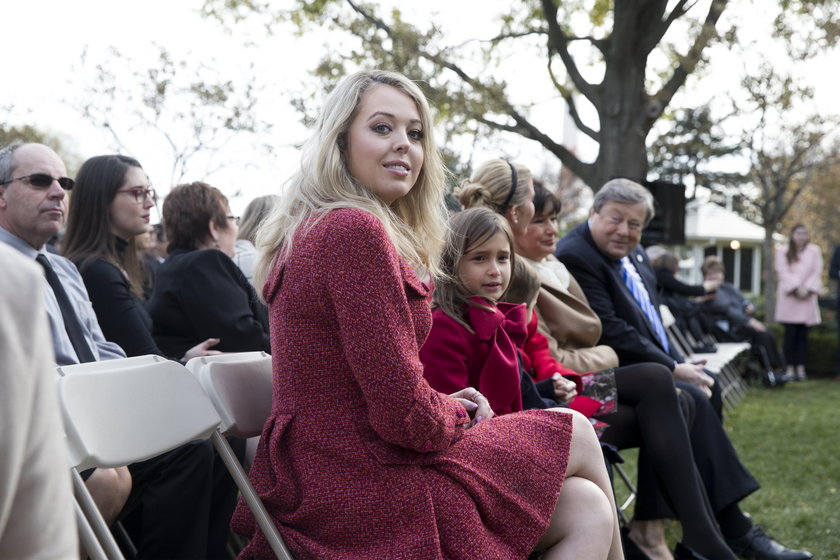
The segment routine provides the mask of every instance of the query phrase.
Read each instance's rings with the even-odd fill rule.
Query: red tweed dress
[[[456,559],[509,560],[526,557],[546,528],[562,486],[572,428],[570,416],[546,411],[522,412],[488,420],[466,430],[468,415],[457,400],[432,390],[424,378],[418,351],[430,330],[429,290],[397,254],[379,219],[358,209],[332,210],[311,229],[296,238],[291,254],[274,271],[263,292],[269,302],[274,379],[272,413],[266,424],[249,477],[296,559]],[[232,524],[235,530],[252,538],[240,558],[272,558],[271,551],[243,501],[239,502]]]

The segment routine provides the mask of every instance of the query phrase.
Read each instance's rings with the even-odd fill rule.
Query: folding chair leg
[[[112,529],[112,533],[119,541],[121,545],[121,550],[125,550],[127,558],[132,559],[136,559],[138,551],[125,527],[120,521],[116,521],[113,525]]]
[[[81,509],[77,501],[75,499],[73,504],[80,542],[87,556],[93,560],[108,560],[106,555],[91,526]]]
[[[77,470],[72,467],[71,472],[73,483],[74,492],[82,511],[97,539],[102,546],[107,558],[114,560],[125,560],[125,559],[114,538],[101,515]]]
[[[622,505],[618,507],[619,514],[625,524],[629,522],[624,512],[626,511],[635,499],[637,493],[637,489],[623,468],[618,464],[612,464],[613,467],[622,479],[629,490],[630,494]]]
[[[217,430],[210,436],[214,446],[224,462],[255,518],[264,535],[276,556],[280,560],[293,560],[292,556],[280,537],[278,530],[252,486],[242,467],[224,436]]]

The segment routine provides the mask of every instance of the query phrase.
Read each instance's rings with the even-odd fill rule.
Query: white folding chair
[[[222,420],[220,429],[213,433],[211,438],[219,453],[277,558],[284,560],[292,560],[292,556],[285,545],[275,524],[257,495],[242,467],[231,450],[224,436],[251,438],[260,435],[266,420],[270,414],[272,402],[272,371],[271,356],[263,352],[243,352],[193,358],[185,365],[201,383]]]
[[[79,471],[95,467],[108,468],[122,466],[152,458],[194,440],[208,438],[220,426],[220,418],[196,379],[179,363],[151,355],[139,357],[59,367],[58,391],[72,465],[71,469],[78,502],[108,558],[123,559],[122,554],[79,476]]]

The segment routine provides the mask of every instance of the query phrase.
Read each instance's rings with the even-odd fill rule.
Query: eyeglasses
[[[627,220],[623,217],[618,215],[609,215],[611,216],[606,216],[606,220],[612,225],[617,227],[626,221],[628,229],[635,232],[641,231],[643,227],[643,224],[634,220]]]
[[[15,178],[0,183],[0,185],[3,185],[11,183],[15,181],[22,181],[26,180],[30,185],[36,188],[49,188],[55,180],[57,181],[62,188],[68,191],[72,189],[75,183],[73,179],[66,177],[55,178],[48,174],[42,173],[36,173]]]
[[[153,204],[157,202],[157,198],[155,190],[150,188],[135,187],[135,188],[122,189],[115,191],[118,193],[128,193],[132,194],[134,198],[137,203],[143,203],[147,197],[152,200]]]
[[[232,220],[235,225],[239,226],[240,222],[240,216],[228,215],[225,217],[230,220]]]

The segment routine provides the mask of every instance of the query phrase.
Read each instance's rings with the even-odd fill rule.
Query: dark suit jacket
[[[188,349],[211,337],[221,338],[220,343],[212,349],[224,352],[271,351],[266,307],[258,298],[253,288],[231,258],[219,250],[209,249],[191,251],[175,250],[157,271],[153,295],[146,306],[153,320],[153,336],[161,351],[171,356],[182,356]]]
[[[602,254],[595,245],[587,222],[582,222],[558,242],[556,256],[566,266],[582,288],[592,308],[600,317],[603,328],[600,343],[609,345],[617,352],[621,366],[644,362],[654,362],[662,364],[672,370],[676,362],[683,362],[684,358],[673,346],[666,352],[651,324],[638,305],[621,277],[621,265]],[[658,311],[660,301],[655,276],[647,256],[640,247],[636,247],[629,255],[644,283],[653,304]]]
[[[829,279],[837,280],[838,282],[837,286],[838,294],[837,305],[840,306],[840,244],[834,250],[830,263],[829,270]]]

